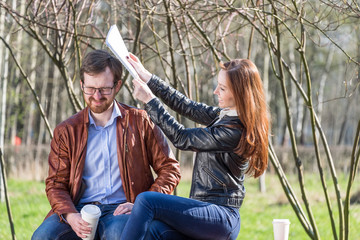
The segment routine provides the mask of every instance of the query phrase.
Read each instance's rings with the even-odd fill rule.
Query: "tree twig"
[[[6,178],[5,165],[2,149],[0,147],[0,154],[1,162],[0,160],[1,166],[1,170],[4,186],[5,199],[6,203],[7,210],[10,227],[13,240],[16,240],[15,230],[14,227],[14,223],[12,218],[10,202],[8,197],[7,190],[7,182]]]

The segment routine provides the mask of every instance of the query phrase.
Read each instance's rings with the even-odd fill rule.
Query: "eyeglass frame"
[[[112,94],[112,90],[115,88],[118,83],[118,81],[114,82],[114,83],[113,87],[100,87],[102,88],[86,87],[83,81],[82,84],[81,88],[84,94],[89,95],[94,95],[98,90],[101,95],[110,95]],[[89,88],[93,90],[93,93],[87,93],[85,92],[85,88],[89,89]],[[110,92],[105,94],[101,92],[105,89],[110,89]]]

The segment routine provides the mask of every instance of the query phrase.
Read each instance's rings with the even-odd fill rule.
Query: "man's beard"
[[[89,102],[86,102],[92,112],[97,113],[97,114],[105,112],[110,107],[113,102],[113,100],[105,98],[101,98],[100,101],[103,103],[100,105],[96,105],[96,106],[92,104],[93,103],[91,102],[96,100],[92,97],[90,97],[89,100]]]

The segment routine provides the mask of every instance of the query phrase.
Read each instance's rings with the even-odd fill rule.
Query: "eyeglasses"
[[[113,89],[116,85],[116,83],[114,83],[113,87],[106,87],[98,88],[90,87],[86,87],[83,83],[82,88],[83,92],[87,95],[92,95],[96,93],[96,90],[98,90],[101,95],[109,95],[111,94]]]

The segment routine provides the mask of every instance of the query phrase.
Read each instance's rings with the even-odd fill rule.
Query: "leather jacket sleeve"
[[[160,99],[155,98],[146,104],[145,109],[154,123],[158,125],[173,144],[176,147],[182,150],[190,150],[200,152],[206,151],[209,152],[213,151],[220,152],[226,152],[233,151],[236,147],[241,136],[241,129],[223,125],[215,125],[204,128],[186,128],[175,120],[166,110],[159,100]]]
[[[209,125],[218,115],[221,109],[216,107],[209,106],[205,104],[196,102],[191,100],[184,95],[180,92],[170,86],[165,82],[155,75],[153,75],[147,84],[154,94],[158,97],[168,106],[175,111],[184,116],[198,123],[205,125]]]
[[[54,132],[54,136],[51,142],[51,148],[49,156],[49,174],[46,180],[46,193],[51,206],[52,210],[60,216],[61,214],[73,212],[77,212],[73,202],[69,193],[70,169],[71,162],[70,162],[68,149],[65,142],[67,142],[66,138],[66,134],[62,133],[63,128],[56,128]]]
[[[160,128],[150,121],[149,116],[144,122],[145,132],[149,133],[145,135],[145,139],[147,147],[147,155],[153,169],[157,176],[150,188],[149,191],[154,191],[163,193],[167,194],[171,194],[180,181],[180,168],[179,163],[176,159],[171,150],[164,135],[161,131]]]

